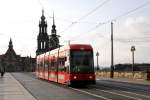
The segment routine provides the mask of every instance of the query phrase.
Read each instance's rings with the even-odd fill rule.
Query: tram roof
[[[83,50],[92,50],[93,49],[91,45],[89,44],[69,44],[71,45],[66,45],[62,46],[59,48],[54,49],[54,50],[49,51],[45,53],[41,54],[41,55],[45,56],[43,55],[47,54],[51,52],[52,53],[53,51],[53,55],[54,54],[58,52],[58,49],[61,51],[70,50],[70,49],[73,50],[80,50],[78,49]]]

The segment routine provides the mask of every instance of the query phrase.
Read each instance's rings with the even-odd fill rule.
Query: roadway
[[[147,82],[147,84],[142,83],[130,82],[124,82],[122,79],[121,81],[117,80],[118,81],[111,79],[101,79],[97,80],[96,85],[92,85],[83,87],[69,87],[52,82],[50,82],[38,79],[33,73],[12,73],[12,74],[28,91],[38,100],[150,100],[150,82]],[[145,82],[144,80],[143,82]]]

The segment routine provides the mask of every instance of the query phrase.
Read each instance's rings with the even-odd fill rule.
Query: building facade
[[[36,64],[35,66],[36,59],[31,57],[21,57],[21,56],[16,54],[15,50],[13,48],[13,44],[11,39],[10,39],[8,47],[8,49],[5,54],[0,55],[0,67],[3,67],[4,68],[6,72],[13,72],[28,71],[35,71],[35,68]]]
[[[51,35],[48,35],[47,28],[47,21],[44,19],[46,19],[44,15],[44,10],[42,10],[42,14],[41,18],[39,22],[39,33],[37,37],[37,46],[36,55],[42,54],[43,53],[54,49],[59,47],[60,46],[59,43],[59,35],[55,34],[57,33],[56,28],[55,22],[54,19],[54,13],[53,16],[53,23],[51,33]]]

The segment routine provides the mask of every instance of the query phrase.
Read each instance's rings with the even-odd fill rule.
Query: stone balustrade
[[[140,71],[134,71],[133,73],[129,71],[129,72],[118,71],[116,72],[115,70],[114,74],[114,78],[122,78],[133,79],[146,80],[150,80],[150,72]],[[96,73],[97,78],[98,77],[102,77],[106,78],[110,77],[110,72],[108,71],[99,71],[97,72]]]

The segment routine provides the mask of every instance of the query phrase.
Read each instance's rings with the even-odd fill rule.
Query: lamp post
[[[136,46],[131,46],[132,58],[132,74],[134,71],[134,51],[136,50],[135,47]]]
[[[97,50],[96,54],[97,58],[97,72],[99,69],[99,65],[98,60],[99,52]]]
[[[113,45],[114,45],[113,42],[114,44],[113,39],[113,22],[111,22],[111,65],[110,78],[113,78],[114,76],[114,54]]]

